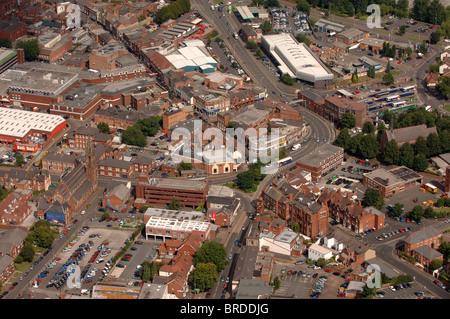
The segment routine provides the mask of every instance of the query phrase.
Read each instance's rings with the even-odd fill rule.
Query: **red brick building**
[[[319,197],[318,201],[327,205],[329,209],[329,216],[339,223],[357,233],[360,233],[370,229],[375,230],[384,228],[385,220],[385,214],[373,207],[364,208],[360,205],[351,200],[352,193],[348,193],[344,194],[339,190],[335,192],[329,192],[326,189]]]
[[[303,193],[289,185],[285,179],[276,177],[261,193],[257,202],[257,212],[260,214],[268,213],[287,222],[288,226],[292,227],[295,223],[299,225],[300,233],[312,238],[327,234],[328,228],[328,208],[326,204],[317,202],[308,194]]]
[[[363,176],[363,185],[368,188],[376,189],[385,197],[400,193],[401,192],[412,187],[423,184],[423,179],[421,175],[410,169],[406,167],[402,166],[388,170],[381,168],[365,174]]]
[[[7,38],[11,40],[11,42],[13,42],[21,37],[25,36],[27,33],[27,28],[26,24],[23,23],[18,21],[16,22],[11,22],[7,20],[4,20],[0,22],[0,38]],[[0,7],[0,16],[2,13],[2,9],[1,8],[5,6],[8,6],[8,3],[1,2],[3,3]]]
[[[31,195],[31,193],[29,190],[28,194],[24,193],[14,192],[10,193],[7,197],[0,202],[0,224],[5,225],[19,225],[23,223],[25,219],[29,217],[32,212],[31,207],[28,202]]]
[[[431,226],[427,226],[420,230],[411,232],[404,240],[404,252],[410,256],[415,257],[422,265],[429,266],[432,260],[438,259],[439,260],[443,260],[443,255],[437,251],[440,245],[440,240],[443,236],[442,232],[438,230]]]
[[[296,163],[296,167],[302,169],[311,173],[311,177],[312,181],[318,181],[321,177],[325,175],[332,169],[338,167],[342,163],[344,155],[344,149],[340,147],[335,146],[331,144],[323,144],[310,153],[306,155],[299,159]]]
[[[174,178],[167,179],[163,178],[155,178],[139,177],[138,183],[136,185],[136,197],[135,206],[138,207],[151,205],[157,207],[166,207],[174,200],[178,202],[181,206],[196,208],[200,205],[200,203],[205,203],[208,190],[208,184],[204,181],[196,181],[184,179]]]

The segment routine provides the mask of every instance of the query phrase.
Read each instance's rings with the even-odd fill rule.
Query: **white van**
[[[298,150],[301,146],[301,144],[299,143],[297,144],[295,144],[292,148],[292,150]]]

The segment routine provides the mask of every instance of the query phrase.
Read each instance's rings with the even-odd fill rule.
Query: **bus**
[[[398,101],[400,102],[396,102],[392,103],[392,107],[395,108],[402,107],[407,103],[404,101]]]
[[[287,157],[277,161],[278,168],[279,167],[281,167],[286,165],[292,162],[292,157]]]
[[[398,99],[399,97],[399,95],[394,95],[386,97],[386,101],[394,101]]]
[[[405,92],[415,89],[415,86],[409,86],[408,87],[404,87],[401,89],[404,93]]]
[[[391,91],[381,91],[383,92],[379,92],[374,95],[375,98],[377,98],[387,95],[391,93]]]
[[[423,188],[428,191],[432,193],[436,193],[437,191],[437,187],[429,183],[427,183],[423,185]]]

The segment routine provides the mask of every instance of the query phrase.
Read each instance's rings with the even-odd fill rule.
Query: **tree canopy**
[[[36,60],[38,56],[40,51],[38,39],[34,38],[35,39],[25,40],[21,40],[16,43],[15,47],[24,49],[24,53],[26,61],[31,61]]]
[[[195,268],[196,266],[202,263],[205,264],[211,263],[215,265],[217,272],[222,271],[228,263],[227,257],[227,253],[223,245],[215,241],[208,241],[203,244],[198,250],[195,254],[193,259]]]
[[[168,5],[161,8],[156,12],[155,17],[155,21],[159,24],[161,24],[171,19],[176,19],[183,14],[189,12],[191,7],[190,0],[176,0],[176,1]]]
[[[366,207],[372,206],[378,209],[382,208],[384,204],[384,199],[381,193],[377,190],[370,188],[368,188],[365,192],[365,193],[362,200],[362,204],[365,208]]]

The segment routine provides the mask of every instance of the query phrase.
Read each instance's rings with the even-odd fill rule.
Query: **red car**
[[[67,234],[68,232],[67,228],[65,231],[64,229],[64,234]]]
[[[76,219],[74,221],[73,219],[73,224],[75,224],[79,221]]]
[[[400,228],[397,230],[401,233],[403,233],[405,231],[401,228]]]
[[[226,289],[228,285],[226,282],[224,285],[224,289]]]
[[[324,271],[328,273],[332,272],[330,271],[332,270],[328,268],[327,267]]]
[[[339,297],[344,297],[347,295],[344,293],[340,293],[336,296]]]

